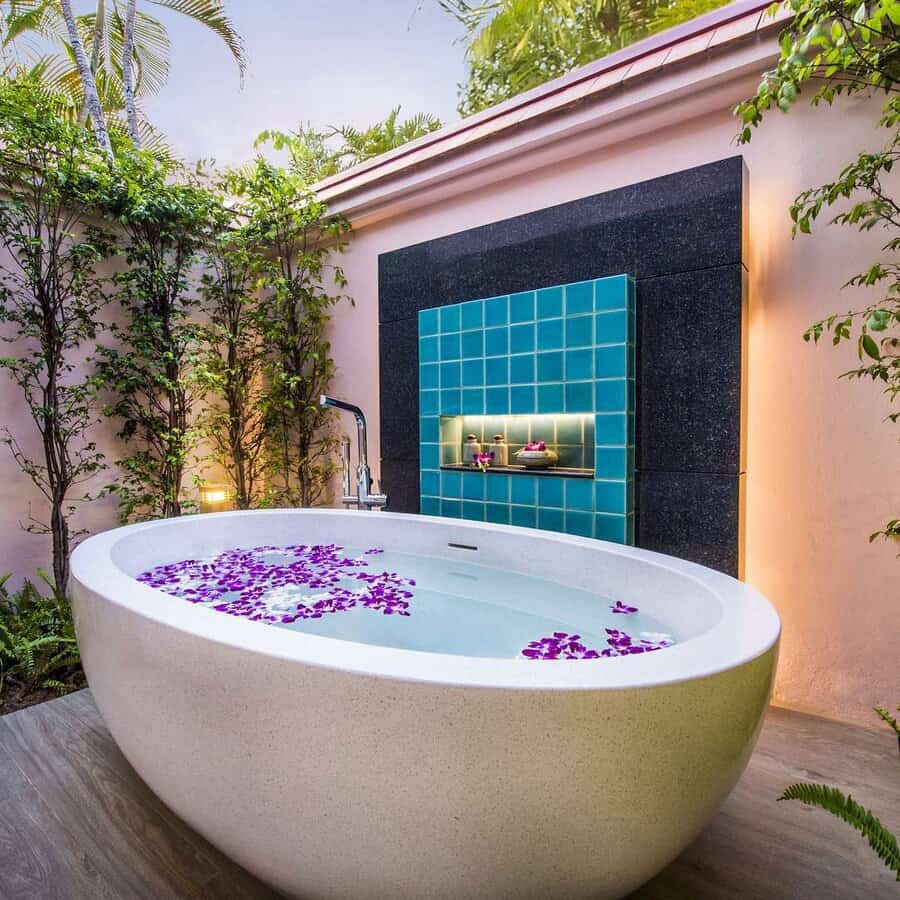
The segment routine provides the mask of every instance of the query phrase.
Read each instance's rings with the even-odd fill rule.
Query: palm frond
[[[227,15],[222,0],[148,0],[156,5],[173,11],[192,19],[217,34],[227,46],[239,68],[241,80],[243,80],[247,63],[246,53],[243,38]]]
[[[788,787],[778,800],[797,800],[806,805],[822,809],[839,818],[863,835],[874,852],[897,877],[900,882],[900,848],[896,837],[867,809],[858,804],[848,795],[835,788],[821,784],[799,783]]]

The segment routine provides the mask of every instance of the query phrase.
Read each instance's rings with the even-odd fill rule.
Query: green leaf
[[[895,836],[867,809],[856,803],[851,797],[832,787],[820,784],[801,783],[789,786],[778,799],[783,800],[797,800],[806,805],[816,807],[826,811],[849,824],[865,838],[874,852],[897,877],[900,882],[900,847]]]

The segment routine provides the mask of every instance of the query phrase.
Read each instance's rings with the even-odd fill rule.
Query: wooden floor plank
[[[139,779],[115,746],[87,690],[0,719],[0,900],[277,900],[277,895],[216,850],[172,814]],[[897,884],[854,831],[822,812],[774,800],[788,783],[800,780],[824,781],[850,791],[858,801],[873,808],[890,828],[900,829],[900,766],[889,734],[836,723],[772,708],[746,774],[710,825],[686,853],[632,897],[636,900],[898,900]]]

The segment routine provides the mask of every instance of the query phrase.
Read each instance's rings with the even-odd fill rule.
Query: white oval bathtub
[[[196,516],[125,527],[86,540],[73,554],[71,591],[81,652],[93,695],[115,739],[140,776],[179,816],[243,866],[290,897],[358,900],[396,898],[614,898],[626,895],[669,863],[695,838],[738,779],[751,753],[770,693],[781,625],[768,601],[737,580],[692,564],[645,551],[534,530],[417,516],[325,510],[279,510]],[[344,640],[275,627],[186,602],[134,579],[152,567],[235,548],[303,543],[379,548],[441,560],[444,568],[473,564],[546,579],[605,598],[636,600],[647,614],[666,623],[679,642],[659,652],[599,659],[545,661],[425,652]],[[494,586],[490,602],[508,602]]]

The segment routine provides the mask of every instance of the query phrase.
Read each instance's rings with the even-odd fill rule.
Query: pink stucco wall
[[[899,547],[867,542],[867,536],[900,508],[900,465],[895,430],[883,422],[889,407],[876,386],[839,381],[837,376],[855,363],[852,349],[811,348],[800,339],[805,326],[825,312],[851,307],[854,299],[837,287],[877,252],[879,235],[859,236],[846,229],[826,228],[792,243],[787,208],[796,192],[830,178],[864,145],[872,145],[874,106],[859,101],[832,111],[797,108],[788,116],[774,115],[748,148],[737,148],[730,103],[755,87],[755,77],[745,77],[717,90],[705,113],[685,120],[676,108],[656,117],[651,128],[618,126],[581,131],[571,139],[465,174],[380,211],[357,231],[344,263],[357,306],[337,315],[334,346],[339,372],[335,391],[363,405],[373,425],[372,446],[378,448],[377,257],[379,253],[743,152],[750,172],[750,302],[747,430],[746,579],[770,598],[783,618],[784,634],[775,703],[847,720],[870,722],[869,706],[895,703],[900,693],[897,612],[900,583]]]

